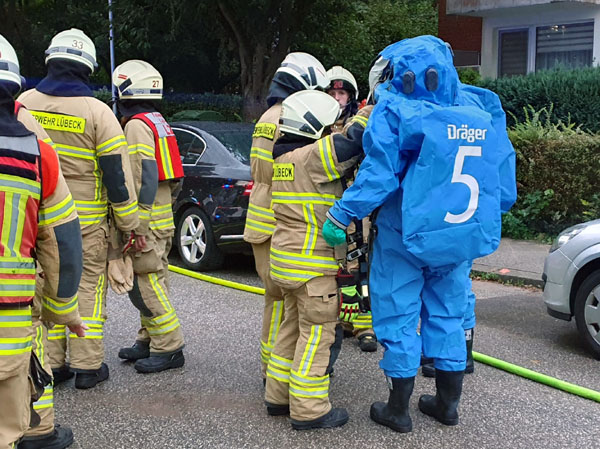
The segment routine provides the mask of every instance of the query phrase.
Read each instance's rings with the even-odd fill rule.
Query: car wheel
[[[194,206],[185,211],[178,223],[175,239],[179,254],[185,266],[193,270],[208,270],[220,268],[222,266],[224,259],[223,255],[215,242],[211,224],[205,213],[199,208]]]
[[[596,358],[600,359],[600,269],[591,273],[580,286],[577,293],[574,306],[574,314],[578,330],[588,348]]]

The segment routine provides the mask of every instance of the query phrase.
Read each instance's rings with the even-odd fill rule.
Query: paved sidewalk
[[[549,252],[550,245],[529,241],[525,241],[503,238],[498,249],[491,255],[475,260],[473,266],[473,271],[478,272],[495,274],[502,279],[521,282],[531,285],[542,287],[543,283],[541,278],[545,259]]]

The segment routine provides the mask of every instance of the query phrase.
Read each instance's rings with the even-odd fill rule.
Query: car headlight
[[[579,224],[568,228],[561,232],[558,236],[554,241],[550,249],[550,253],[558,249],[568,242],[573,238],[583,231],[587,226],[586,224]]]

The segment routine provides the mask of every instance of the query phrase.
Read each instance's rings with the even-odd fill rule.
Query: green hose
[[[566,382],[544,374],[483,354],[473,351],[473,356],[474,360],[519,376],[578,396],[598,402],[600,402],[600,392]],[[169,265],[169,270],[177,273],[208,282],[224,286],[257,294],[264,295],[265,291],[264,288],[256,287],[215,277],[202,274],[185,269]]]

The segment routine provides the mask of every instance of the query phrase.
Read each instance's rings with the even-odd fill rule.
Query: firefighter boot
[[[61,427],[60,425],[56,425],[54,429],[51,433],[33,437],[24,437],[16,447],[19,449],[63,449],[68,447],[73,443],[74,439],[72,430],[67,427]]]
[[[358,340],[359,340],[358,345],[362,352],[375,352],[377,349],[377,340],[374,334],[367,334],[359,337]]]
[[[461,394],[464,375],[464,371],[446,371],[435,368],[436,386],[436,395],[422,395],[419,399],[418,407],[424,413],[434,418],[441,423],[450,426],[457,425],[459,421],[458,408]]]
[[[292,419],[291,420],[292,427],[296,430],[306,430],[320,428],[330,428],[339,427],[348,422],[349,416],[345,408],[332,408],[328,413],[316,419],[308,421],[300,421]]]
[[[76,373],[75,382],[75,387],[78,389],[87,389],[95,387],[99,383],[109,378],[109,371],[108,366],[104,363],[102,363],[100,368],[95,370],[80,370]]]
[[[53,383],[55,385],[66,381],[72,378],[74,374],[67,365],[60,366],[62,367],[52,369]]]
[[[466,363],[465,374],[470,374],[474,372],[474,361],[472,352],[474,332],[474,328],[470,329],[465,329],[465,335],[467,354],[467,359]],[[433,362],[433,359],[423,357],[421,358],[422,372],[422,376],[431,378],[435,376],[435,370]]]
[[[166,354],[154,354],[147,358],[138,360],[133,367],[140,373],[157,373],[169,369],[182,367],[185,361],[183,351],[180,350],[175,352]]]
[[[128,347],[122,348],[119,350],[118,357],[125,360],[134,361],[141,359],[148,358],[150,355],[150,351],[149,347],[150,343],[149,341],[144,341],[136,340],[132,347]]]
[[[413,390],[415,377],[409,378],[390,378],[392,385],[390,390],[388,402],[376,402],[371,405],[370,412],[370,416],[372,420],[380,424],[388,427],[400,433],[406,433],[412,431],[412,422],[409,413],[409,400]]]

